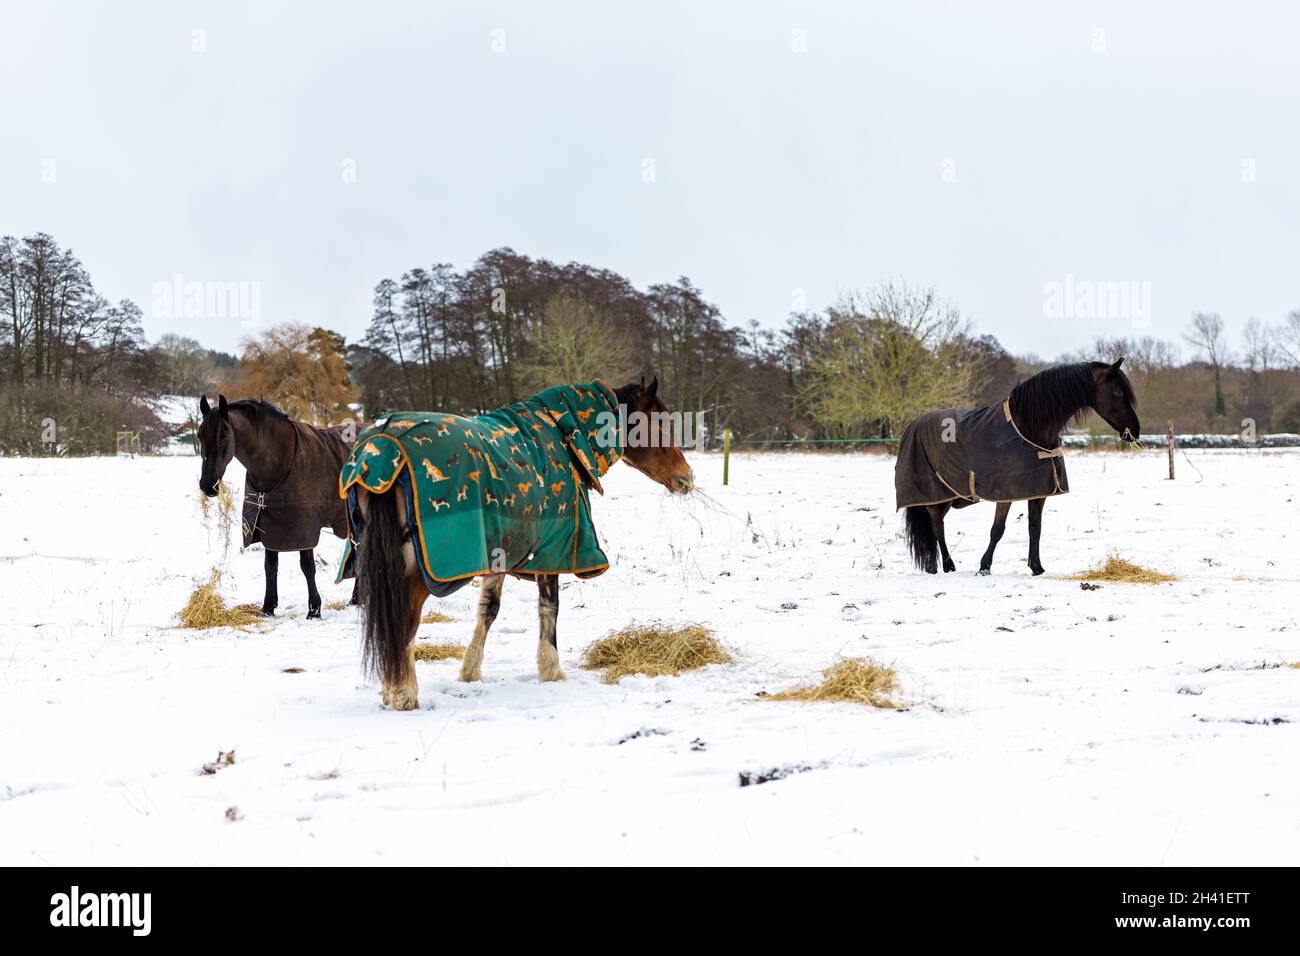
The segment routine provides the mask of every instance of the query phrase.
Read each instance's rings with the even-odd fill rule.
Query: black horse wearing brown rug
[[[323,429],[291,419],[270,403],[245,399],[228,403],[223,394],[214,410],[203,396],[199,402],[202,419],[198,434],[203,459],[199,487],[206,496],[213,497],[232,457],[245,467],[247,476],[242,511],[243,547],[258,543],[264,545],[265,595],[261,613],[272,617],[278,604],[278,558],[281,551],[299,551],[300,566],[308,587],[308,620],[321,618],[321,600],[315,581],[314,553],[323,527],[332,530],[339,538],[347,538],[346,516],[338,491],[338,473],[351,448],[340,428]]]
[[[1085,362],[1048,369],[1017,385],[1006,401],[977,410],[947,409],[923,414],[908,425],[901,438],[895,476],[897,508],[906,508],[906,539],[917,568],[936,574],[940,551],[945,573],[956,570],[944,535],[944,517],[950,508],[962,508],[982,500],[997,504],[989,545],[981,560],[979,574],[989,575],[996,546],[1002,536],[1012,501],[1028,500],[1030,540],[1027,562],[1034,576],[1044,573],[1039,548],[1045,498],[1068,491],[1060,434],[1070,421],[1081,421],[1093,410],[1126,441],[1136,442],[1141,434],[1133,387],[1121,369],[1122,358],[1113,363]]]

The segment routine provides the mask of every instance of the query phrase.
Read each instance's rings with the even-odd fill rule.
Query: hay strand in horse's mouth
[[[1129,442],[1136,450],[1148,450],[1150,446],[1143,442],[1140,436],[1134,436],[1129,428],[1125,427],[1120,437],[1125,441]]]
[[[226,481],[221,481],[218,485],[217,494],[215,498],[217,506],[215,516],[222,539],[223,551],[228,551],[231,543],[231,532],[236,504],[234,495]],[[213,499],[206,495],[200,490],[198,492],[201,517],[204,527],[211,531],[211,523],[214,516],[212,506]]]

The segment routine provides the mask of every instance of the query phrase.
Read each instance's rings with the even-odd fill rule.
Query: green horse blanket
[[[591,383],[553,387],[521,402],[472,418],[434,412],[394,412],[361,433],[342,467],[338,494],[347,499],[348,541],[337,580],[357,575],[357,543],[362,517],[356,499],[360,488],[380,495],[397,485],[407,504],[408,532],[413,540],[426,586],[434,595],[445,596],[478,575],[493,573],[599,575],[609,566],[592,523],[587,489],[603,493],[599,480],[623,454],[616,393],[599,379]]]

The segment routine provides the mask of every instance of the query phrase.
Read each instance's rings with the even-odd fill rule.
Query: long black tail
[[[409,678],[408,638],[413,631],[404,557],[402,553],[402,530],[398,519],[395,489],[383,494],[370,494],[364,528],[361,535],[359,557],[364,605],[363,666],[370,677],[381,678],[387,686],[404,684]]]
[[[927,508],[923,506],[906,507],[906,540],[916,567],[929,573],[937,573],[938,543]]]

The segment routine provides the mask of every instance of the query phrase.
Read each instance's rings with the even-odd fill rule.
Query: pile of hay
[[[414,656],[417,661],[438,661],[452,659],[459,660],[463,659],[466,648],[462,645],[446,643],[416,642],[414,646]]]
[[[623,677],[632,674],[651,676],[678,675],[684,671],[697,669],[710,664],[733,664],[734,659],[714,637],[710,630],[700,625],[688,625],[677,629],[655,625],[628,627],[598,640],[585,649],[581,666],[587,669],[607,669],[602,681],[614,684]]]
[[[1169,582],[1178,580],[1176,576],[1151,570],[1120,558],[1112,553],[1102,566],[1071,577],[1072,580],[1089,581],[1103,581],[1121,583],[1156,584]]]
[[[255,626],[261,630],[266,620],[260,616],[258,606],[254,604],[227,606],[219,592],[219,586],[222,575],[221,569],[214,568],[207,582],[195,588],[185,605],[177,615],[178,627],[184,629],[206,629],[220,627],[231,627],[246,631]]]
[[[222,539],[223,549],[228,551],[231,543],[231,530],[233,525],[236,501],[228,483],[223,481],[218,484],[218,493],[215,499],[216,503],[215,516]],[[213,516],[213,499],[198,491],[199,503],[203,524],[210,532]]]
[[[431,624],[448,623],[453,622],[454,619],[442,612],[437,611],[423,613],[420,619],[420,624]]]
[[[824,679],[818,684],[799,685],[789,690],[763,697],[766,701],[805,701],[857,703],[879,708],[898,709],[904,706],[897,698],[900,688],[897,672],[894,668],[879,664],[868,658],[847,658],[836,663],[822,672]]]

